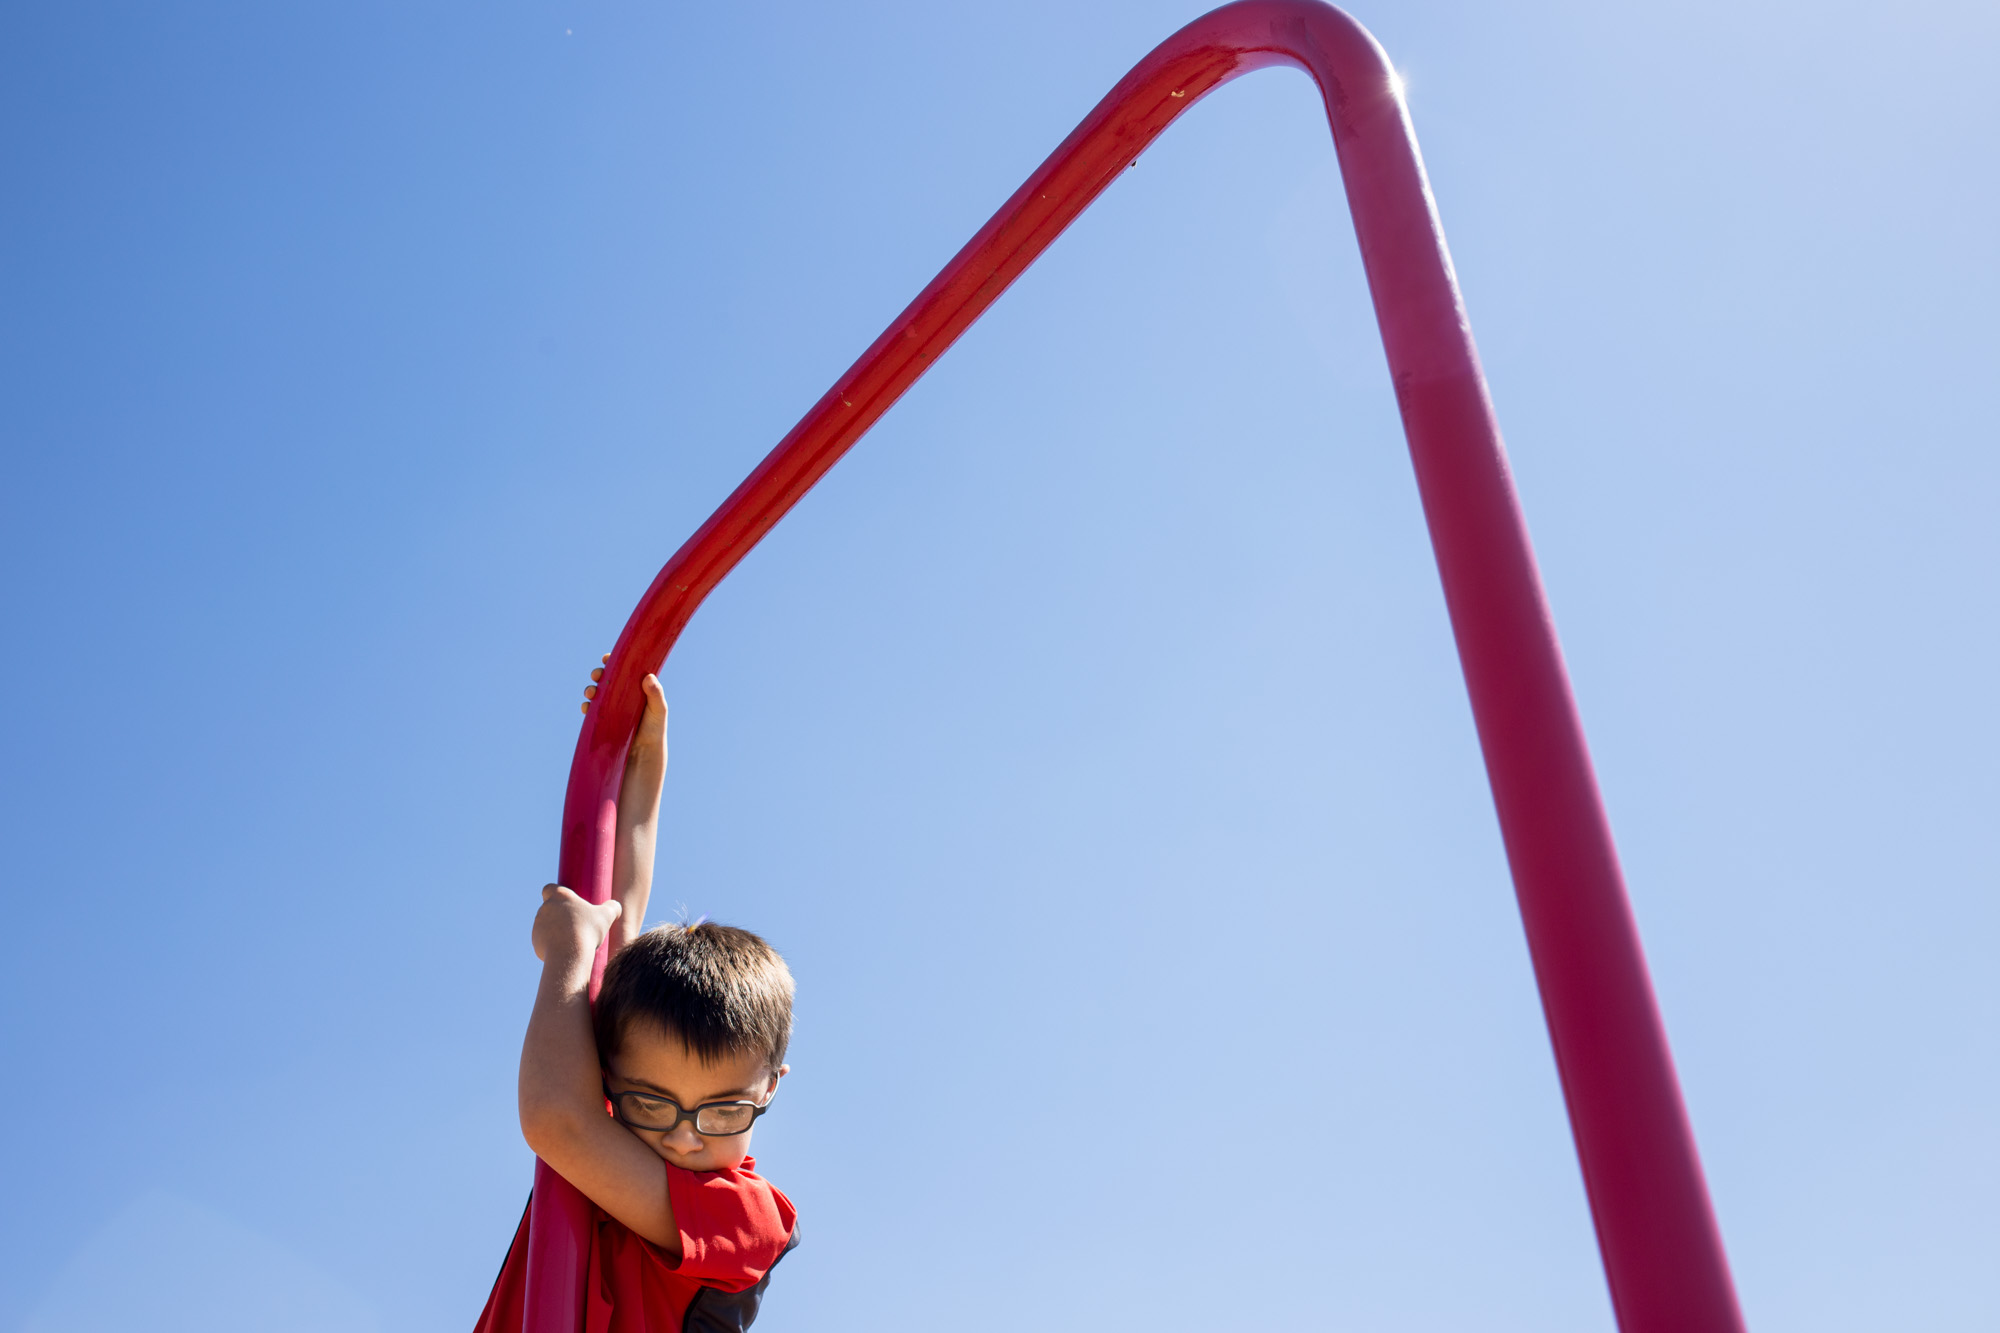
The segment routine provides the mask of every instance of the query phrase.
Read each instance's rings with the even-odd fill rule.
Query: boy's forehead
[[[714,1094],[748,1091],[761,1086],[769,1075],[762,1057],[755,1051],[727,1054],[705,1062],[677,1035],[649,1022],[632,1023],[623,1036],[612,1067],[623,1080],[649,1084],[662,1092],[705,1098]]]

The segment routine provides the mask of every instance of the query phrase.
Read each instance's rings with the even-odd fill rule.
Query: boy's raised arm
[[[669,710],[657,675],[649,674],[644,678],[645,708],[630,747],[618,805],[614,855],[612,897],[622,906],[621,916],[611,925],[610,954],[614,954],[642,931],[653,877],[662,787],[667,760],[666,730]]]
[[[611,925],[609,953],[614,955],[642,930],[653,876],[662,785],[667,759],[666,730],[668,709],[657,675],[648,674],[641,683],[645,696],[644,711],[629,748],[618,806],[614,849],[612,899],[621,905],[622,913]],[[585,713],[598,690],[595,683],[585,689]],[[591,671],[592,682],[602,681],[603,667]]]

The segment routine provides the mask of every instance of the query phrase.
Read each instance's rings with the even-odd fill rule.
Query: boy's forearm
[[[643,930],[655,863],[661,793],[665,765],[664,756],[649,753],[635,754],[629,762],[620,791],[614,850],[613,895],[623,909],[611,932],[611,953],[615,953]]]
[[[609,950],[614,955],[629,941],[641,933],[653,875],[661,791],[667,760],[667,705],[657,675],[647,674],[640,684],[646,701],[627,753],[618,803],[613,853],[612,897],[623,910],[610,931]]]
[[[521,1124],[531,1146],[564,1118],[601,1113],[602,1085],[591,1022],[588,989],[596,941],[575,940],[549,952],[523,1044],[518,1090]]]

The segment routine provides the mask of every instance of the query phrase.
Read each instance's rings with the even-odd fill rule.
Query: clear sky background
[[[1027,0],[998,4],[96,3],[10,7],[0,55],[0,600],[6,893],[0,1330],[364,1333],[470,1328],[526,1197],[531,1163],[513,1121],[514,1059],[535,976],[527,925],[553,858],[580,685],[660,563],[1121,74],[1201,0]],[[757,1155],[801,1206],[806,1243],[778,1275],[759,1333],[1120,1328],[1606,1330],[1611,1320],[1552,1063],[1324,120],[1303,76],[1267,71],[1223,89],[1169,132],[721,588],[666,669],[675,720],[658,906],[754,926],[786,952],[801,983],[794,1068]],[[1556,613],[1747,1315],[1756,1330],[1990,1329],[1999,1324],[2000,920],[1999,532],[2000,10],[1982,2],[1386,3],[1356,7],[1408,76],[1410,99]]]

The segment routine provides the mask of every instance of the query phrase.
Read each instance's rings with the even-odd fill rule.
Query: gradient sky
[[[660,563],[1118,77],[1201,0],[756,6],[569,0],[421,5],[84,2],[10,10],[0,67],[0,601],[7,926],[0,936],[9,1206],[0,1225],[0,1330],[378,1333],[471,1327],[527,1193],[530,1162],[513,1119],[514,1059],[536,972],[527,927],[554,850],[580,684]],[[1120,1328],[1605,1330],[1611,1320],[1546,1038],[1323,117],[1303,76],[1268,71],[1224,88],[1168,133],[791,516],[702,609],[665,673],[675,713],[658,906],[756,927],[786,952],[801,983],[793,1076],[758,1134],[758,1159],[801,1206],[805,1243],[776,1280],[759,1333]],[[1999,531],[2000,9],[1971,1],[1655,5],[1410,1],[1355,9],[1398,61],[1492,383],[1750,1324],[1759,1330],[1993,1329],[2000,1228],[2000,819]]]

